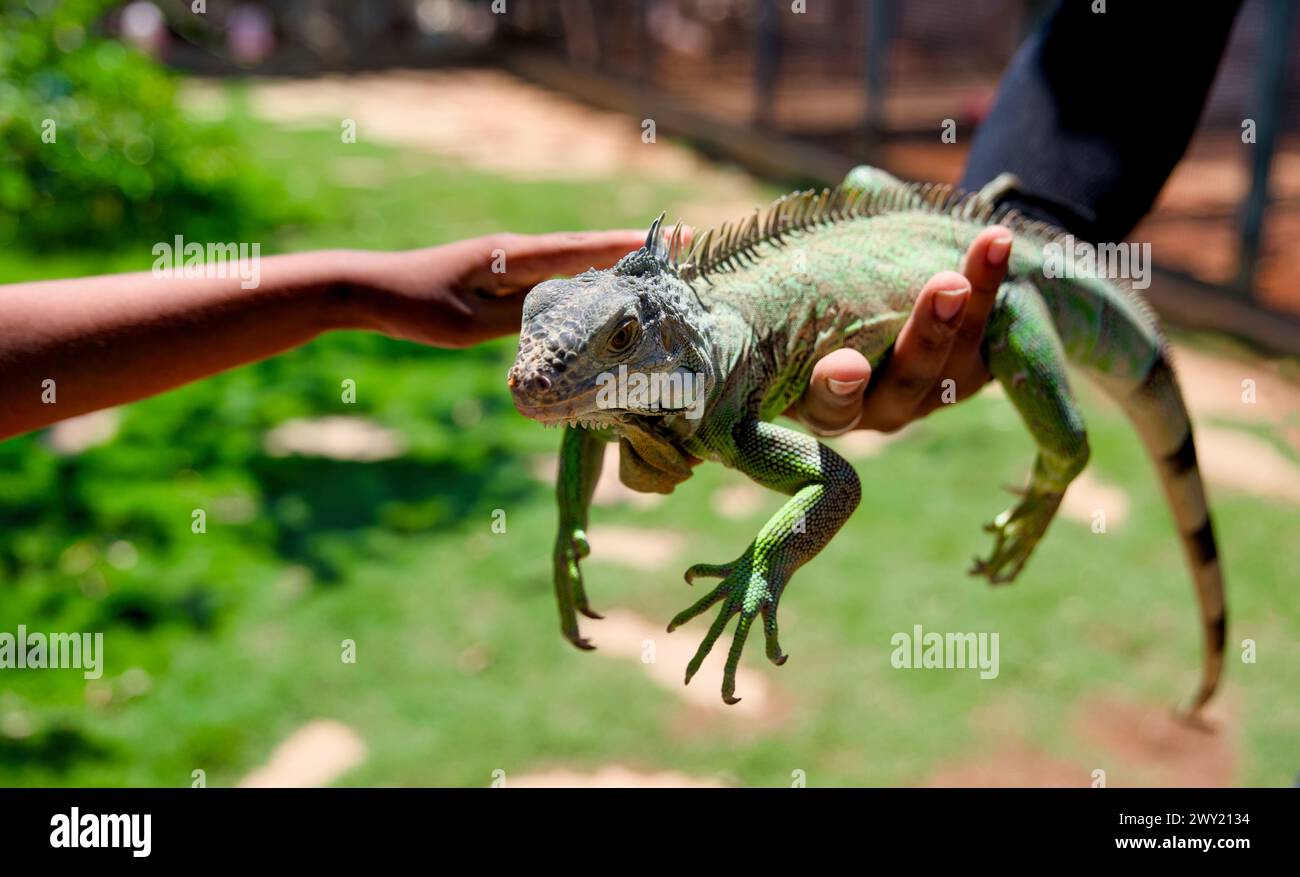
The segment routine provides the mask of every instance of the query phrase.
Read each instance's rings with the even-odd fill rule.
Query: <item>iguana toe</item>
[[[764,622],[764,632],[766,643],[766,654],[770,661],[777,666],[783,665],[788,659],[788,655],[783,652],[779,643],[775,607],[769,608],[765,605],[761,611]]]
[[[721,601],[722,607],[686,669],[685,682],[689,684],[734,614],[739,616],[725,664],[721,692],[723,701],[731,706],[741,700],[735,696],[735,680],[744,646],[755,619],[762,615],[767,657],[778,666],[784,663],[787,657],[781,650],[777,634],[776,606],[785,581],[754,562],[752,545],[746,555],[733,563],[720,565],[698,564],[688,570],[686,576],[688,582],[697,576],[723,576],[723,582],[689,608],[676,616],[667,628],[670,632]]]
[[[687,666],[684,679],[684,684],[688,684],[696,673],[709,653],[722,632],[730,616],[725,606],[718,616]]]
[[[731,574],[733,564],[712,564],[700,563],[692,566],[685,571],[684,575],[685,581],[689,584],[693,584],[695,579],[701,577],[725,579]]]
[[[1060,502],[1061,495],[1057,493],[1026,493],[1018,505],[1001,513],[982,529],[995,535],[994,548],[986,560],[976,559],[969,573],[987,578],[991,585],[1003,584],[1013,581],[1022,570],[1034,549],[1042,537]]]
[[[728,596],[729,588],[724,582],[694,604],[676,615],[668,626],[667,631],[671,633],[677,628],[698,616],[715,604]]]

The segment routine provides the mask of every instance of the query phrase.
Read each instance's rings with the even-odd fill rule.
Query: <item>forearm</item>
[[[264,359],[307,342],[325,331],[358,323],[355,299],[365,286],[357,281],[385,254],[327,251],[264,258],[260,262],[260,283],[254,289],[243,289],[240,278],[161,278],[147,272],[78,279],[37,282],[0,287],[0,440],[71,416],[143,398],[221,371]]]
[[[144,273],[0,286],[0,440],[82,413],[139,399],[294,348],[329,330],[347,328],[374,330],[396,338],[447,348],[465,347],[518,331],[523,293],[547,277],[610,265],[641,243],[639,230],[535,235],[498,234],[400,253],[340,250],[271,257],[259,260],[248,278],[173,278]]]

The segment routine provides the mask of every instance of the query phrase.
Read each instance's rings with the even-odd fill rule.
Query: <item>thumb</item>
[[[839,435],[853,429],[861,418],[863,407],[863,395],[871,375],[870,363],[859,352],[846,348],[830,353],[815,365],[808,387],[796,406],[799,419],[815,433],[825,436]]]

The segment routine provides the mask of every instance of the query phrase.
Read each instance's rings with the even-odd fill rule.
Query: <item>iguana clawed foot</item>
[[[734,696],[736,672],[743,648],[755,618],[762,615],[767,657],[779,666],[788,658],[781,650],[778,640],[776,611],[779,597],[789,577],[774,572],[760,559],[756,559],[752,545],[742,557],[730,564],[697,564],[686,571],[685,578],[688,583],[701,576],[721,578],[722,582],[707,595],[675,617],[666,629],[670,632],[701,614],[718,602],[724,603],[721,610],[686,669],[685,682],[689,683],[721,634],[732,615],[740,615],[725,666],[721,692],[724,703],[736,704],[741,699]]]
[[[968,573],[985,577],[994,585],[1008,583],[1018,575],[1052,519],[1063,495],[1058,493],[1029,492],[1013,509],[1005,510],[983,529],[995,535],[995,545],[987,561],[976,558]]]
[[[579,528],[571,528],[566,539],[563,531],[557,541],[554,556],[555,578],[563,635],[575,646],[584,650],[592,650],[596,647],[588,640],[580,635],[577,621],[576,612],[580,612],[588,618],[599,619],[603,617],[590,609],[583,584],[580,561],[590,554],[590,546],[585,531]]]

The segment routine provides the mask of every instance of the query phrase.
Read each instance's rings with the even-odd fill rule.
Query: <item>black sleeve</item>
[[[1145,0],[1106,3],[1107,12],[1093,13],[1090,0],[1063,0],[1018,51],[1005,74],[990,112],[976,131],[961,186],[973,191],[1006,170],[1018,175],[1027,194],[1003,199],[1029,216],[1045,219],[1091,241],[1121,241],[1147,212],[1190,141],[1211,86],[1241,0],[1222,0],[1194,6]]]

